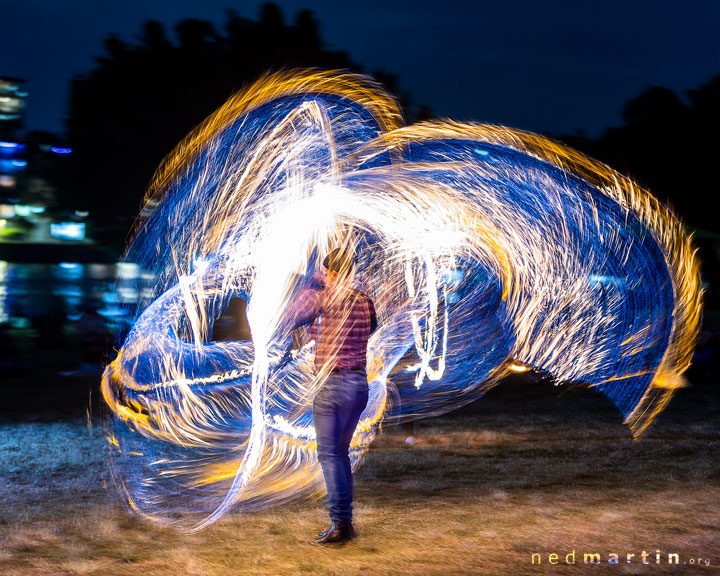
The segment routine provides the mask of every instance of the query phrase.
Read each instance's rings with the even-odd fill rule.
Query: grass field
[[[108,480],[101,418],[84,416],[77,401],[68,409],[46,400],[43,391],[28,399],[29,390],[14,392],[17,402],[0,409],[0,575],[92,574],[97,575],[150,575],[411,574],[435,575],[472,574],[496,575],[613,573],[630,574],[714,574],[720,564],[720,468],[718,458],[720,410],[717,389],[708,383],[683,389],[643,437],[633,442],[619,415],[605,399],[589,390],[565,388],[517,377],[502,384],[479,401],[454,414],[417,423],[412,433],[418,441],[406,444],[407,429],[388,428],[373,446],[357,476],[356,522],[360,538],[340,548],[317,548],[307,542],[327,521],[322,501],[246,515],[230,515],[205,531],[189,536],[141,522],[127,511]],[[600,553],[601,567],[585,565],[584,554]],[[87,394],[87,384],[74,382],[76,400]],[[678,554],[679,565],[668,565],[668,554]],[[606,563],[617,553],[619,565]]]

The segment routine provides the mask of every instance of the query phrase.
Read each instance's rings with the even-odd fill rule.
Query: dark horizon
[[[498,123],[549,134],[584,132],[597,137],[605,127],[619,124],[624,104],[650,86],[665,86],[684,98],[684,92],[705,83],[720,72],[720,54],[716,42],[720,28],[720,4],[701,0],[687,4],[641,1],[628,6],[618,0],[595,5],[555,2],[551,10],[526,0],[507,5],[465,5],[461,2],[446,2],[441,14],[430,1],[394,4],[372,0],[353,12],[326,0],[291,0],[278,3],[288,24],[303,7],[313,10],[320,24],[322,36],[329,48],[344,51],[369,73],[379,70],[397,75],[400,91],[409,93],[416,103],[430,106],[436,116]],[[56,8],[47,0],[31,0],[6,7],[0,25],[0,75],[25,78],[30,94],[25,129],[63,133],[71,77],[91,71],[95,58],[103,53],[102,40],[111,33],[128,42],[139,35],[142,23],[153,18],[163,23],[172,38],[174,25],[186,18],[209,20],[221,31],[226,9],[236,10],[241,16],[256,19],[263,1],[254,0],[240,4],[225,0],[208,0],[200,5],[189,1],[106,1],[103,6],[81,0]]]

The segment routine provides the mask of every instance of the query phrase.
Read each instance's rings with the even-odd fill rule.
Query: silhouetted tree
[[[715,173],[715,166],[720,155],[720,75],[708,83],[687,92],[688,102],[684,102],[677,94],[666,88],[652,87],[627,103],[623,113],[624,124],[620,127],[608,128],[599,139],[593,140],[580,136],[563,138],[570,144],[606,162],[618,170],[631,176],[653,192],[656,196],[672,205],[688,224],[708,230],[720,231],[720,190]]]
[[[264,4],[257,21],[241,17],[235,11],[228,11],[222,31],[217,31],[211,23],[193,19],[181,21],[175,28],[175,43],[169,39],[159,22],[147,22],[133,43],[111,36],[105,40],[105,51],[91,72],[73,79],[67,128],[73,151],[71,169],[64,184],[64,201],[90,210],[92,216],[110,225],[114,222],[122,237],[132,219],[137,215],[145,189],[162,158],[193,128],[237,90],[269,69],[285,67],[319,67],[363,71],[345,52],[328,50],[321,37],[319,23],[311,11],[300,11],[292,24],[287,24],[280,9],[275,4]],[[382,75],[391,91],[396,88],[394,76]]]
[[[564,138],[568,143],[609,164],[620,171],[631,176],[660,199],[671,205],[687,224],[699,229],[695,237],[703,280],[706,284],[705,303],[710,308],[720,306],[720,263],[716,233],[720,231],[720,188],[716,176],[716,166],[720,152],[720,75],[708,83],[687,92],[687,103],[671,90],[658,87],[649,88],[638,97],[628,102],[623,113],[624,125],[607,129],[600,138],[593,140],[580,136]]]

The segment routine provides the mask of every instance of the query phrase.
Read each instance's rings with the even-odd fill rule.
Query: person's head
[[[324,267],[327,268],[328,281],[344,281],[349,279],[353,268],[354,258],[352,254],[341,249],[337,248],[330,252],[323,262]]]

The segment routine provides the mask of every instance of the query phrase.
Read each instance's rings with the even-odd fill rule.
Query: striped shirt
[[[365,370],[368,338],[377,325],[375,308],[369,297],[360,291],[348,288],[338,288],[333,290],[325,289],[306,289],[301,293],[291,309],[295,326],[311,323],[311,332],[316,342],[315,361],[316,370],[326,366],[333,370]]]

